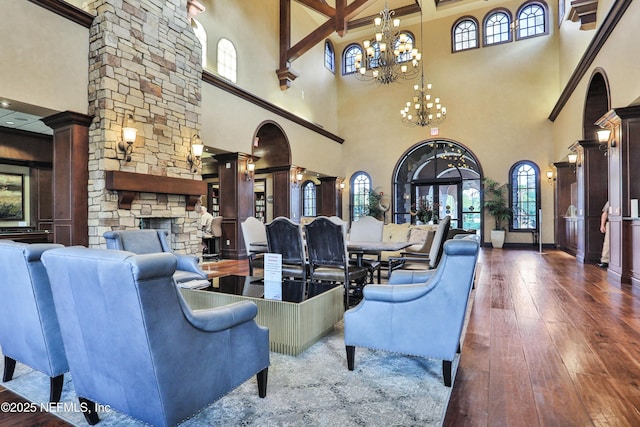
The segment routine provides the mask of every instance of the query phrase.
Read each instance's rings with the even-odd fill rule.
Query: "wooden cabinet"
[[[640,237],[637,232],[637,219],[629,218],[631,211],[631,199],[640,199],[640,106],[611,109],[595,123],[612,131],[607,147],[609,174],[609,193],[610,209],[609,214],[610,250],[610,258],[608,272],[608,279],[615,283],[638,283],[638,274],[635,269],[633,253],[637,259],[640,252]]]
[[[208,211],[214,216],[220,216],[219,189],[219,183],[208,183],[207,198]]]
[[[267,221],[266,210],[266,202],[267,204],[266,195],[266,179],[256,179],[254,185],[254,216],[262,222],[264,223]]]

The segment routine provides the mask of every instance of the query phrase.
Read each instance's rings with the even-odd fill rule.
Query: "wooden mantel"
[[[123,209],[131,209],[131,204],[137,192],[168,194],[182,195],[186,196],[186,211],[193,211],[197,202],[201,196],[207,194],[207,185],[206,181],[143,174],[137,173],[117,171],[106,171],[106,189],[118,192],[118,208]]]

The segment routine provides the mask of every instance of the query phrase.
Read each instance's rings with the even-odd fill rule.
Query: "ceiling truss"
[[[345,35],[348,29],[359,27],[370,24],[375,16],[357,19],[353,18],[374,0],[354,0],[347,5],[347,0],[335,0],[335,8],[330,6],[323,0],[295,0],[296,2],[309,8],[327,17],[327,21],[314,30],[293,46],[291,46],[291,0],[280,0],[280,22],[279,67],[276,71],[278,77],[281,90],[289,89],[291,82],[299,76],[291,67],[291,62],[300,57],[314,46],[323,41],[335,31],[340,37]],[[396,16],[403,16],[421,11],[417,0],[415,3],[395,10]]]

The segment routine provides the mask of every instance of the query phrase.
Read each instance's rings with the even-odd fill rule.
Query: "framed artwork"
[[[24,220],[24,176],[21,174],[16,174],[0,172],[0,220]]]

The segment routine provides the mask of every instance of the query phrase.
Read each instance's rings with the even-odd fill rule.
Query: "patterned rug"
[[[272,353],[269,371],[267,397],[261,400],[258,396],[255,377],[184,422],[181,426],[336,426],[441,426],[451,390],[442,384],[442,361],[407,356],[361,348],[356,349],[355,370],[348,372],[343,339],[343,323],[335,325],[334,331],[297,357]],[[2,384],[32,402],[48,402],[49,378],[18,363],[13,381]],[[69,423],[80,426],[88,425],[79,409],[71,375],[67,373],[60,405],[54,413]],[[113,410],[99,413],[101,427],[142,426],[147,425]],[[454,363],[454,379],[458,361],[457,357]]]

